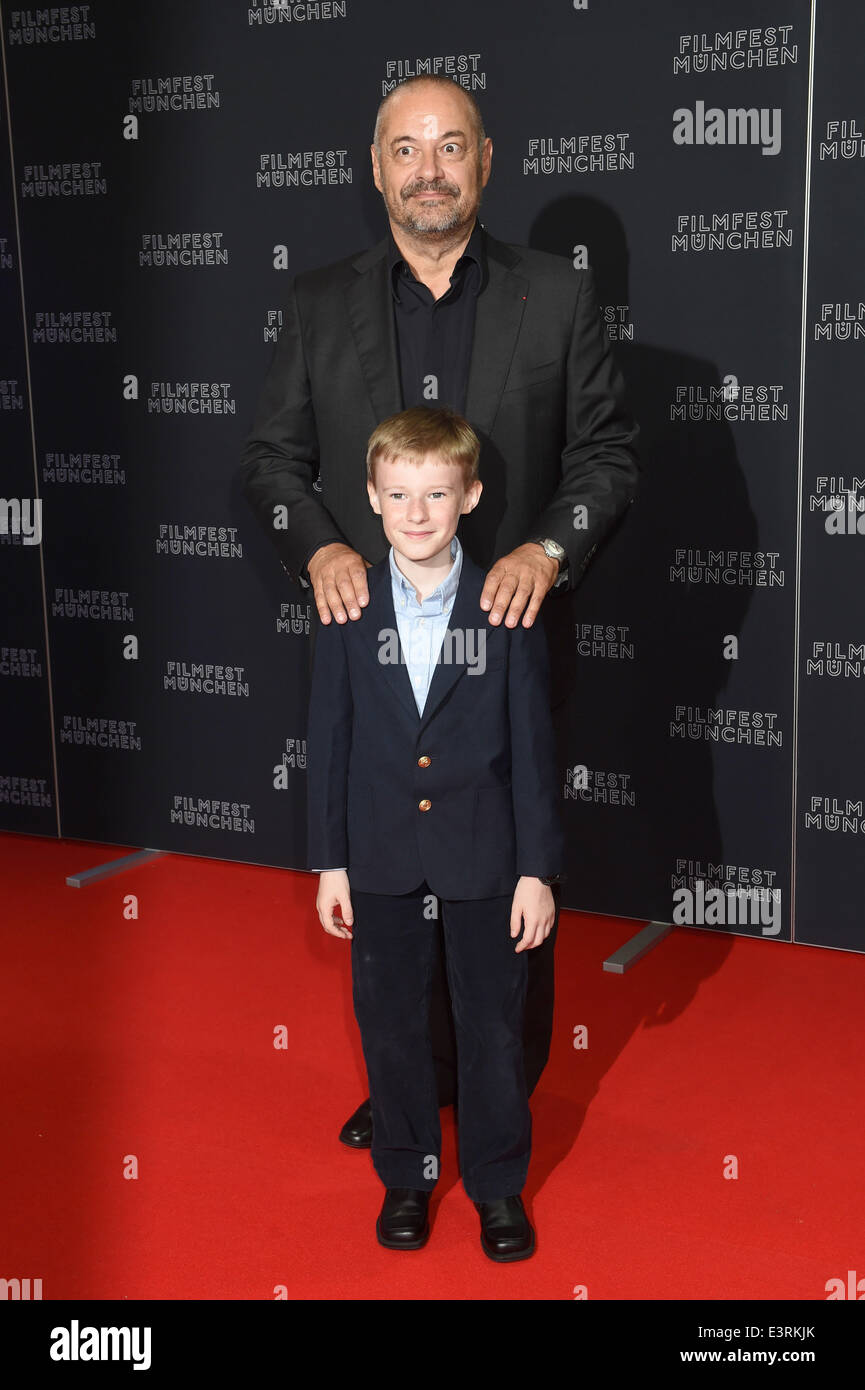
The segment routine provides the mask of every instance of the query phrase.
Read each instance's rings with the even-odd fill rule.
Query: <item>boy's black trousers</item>
[[[475,900],[438,900],[425,882],[408,895],[380,895],[351,891],[354,914],[352,949],[353,998],[369,1080],[372,1111],[372,1163],[385,1186],[432,1190],[439,1175],[441,1144],[439,1106],[456,1100],[461,1174],[467,1195],[476,1202],[520,1194],[525,1182],[531,1150],[530,1075],[537,1081],[549,1044],[525,1054],[524,1030],[531,957],[553,948],[555,926],[542,946],[517,953],[510,932],[511,895]],[[433,983],[443,973],[438,1002],[433,995]],[[444,1013],[436,1007],[442,997],[451,1004]]]
[[[523,1033],[524,1062],[527,1092],[531,1096],[548,1060],[552,1034],[554,1003],[554,950],[559,921],[560,886],[554,885],[552,890],[555,902],[555,920],[549,935],[541,945],[520,953],[527,961],[527,986]],[[458,1084],[454,1024],[444,957],[444,940],[441,924],[437,936],[437,949],[435,958],[430,1010],[430,1026],[439,1105],[457,1104]]]

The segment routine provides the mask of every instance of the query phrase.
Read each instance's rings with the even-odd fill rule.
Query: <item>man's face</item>
[[[400,459],[376,462],[376,484],[368,483],[369,498],[375,512],[381,516],[386,537],[400,554],[417,563],[436,559],[449,548],[451,538],[455,534],[460,515],[471,511],[477,503],[482,489],[481,481],[475,480],[468,488],[464,487],[462,469],[457,465],[443,462],[434,455],[428,455],[421,464]]]
[[[385,110],[380,133],[380,158],[371,146],[374,183],[382,194],[391,223],[409,233],[433,241],[446,238],[474,223],[490,173],[492,142],[487,137],[479,153],[471,111],[457,84],[450,84],[452,91],[436,85],[417,85],[396,93]]]

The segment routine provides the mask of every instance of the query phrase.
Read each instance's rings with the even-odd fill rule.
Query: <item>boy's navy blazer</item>
[[[464,553],[459,583],[423,712],[419,715],[405,662],[379,659],[396,649],[400,655],[388,557],[368,569],[369,602],[359,619],[320,625],[316,635],[307,735],[308,815],[308,864],[311,869],[347,868],[351,887],[359,891],[395,895],[415,890],[425,879],[437,897],[476,899],[512,893],[519,876],[546,877],[562,872],[564,856],[559,784],[549,700],[549,659],[544,625],[537,619],[532,628],[492,626],[478,604],[486,573]]]

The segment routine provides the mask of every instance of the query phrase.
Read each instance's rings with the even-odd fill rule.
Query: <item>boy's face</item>
[[[397,459],[390,462],[378,461],[375,467],[376,483],[368,483],[369,498],[375,512],[381,516],[386,537],[396,552],[417,563],[437,558],[444,551],[448,550],[460,516],[473,510],[481,495],[482,485],[477,479],[468,488],[464,487],[462,470],[458,465],[445,463],[430,454],[420,464]]]

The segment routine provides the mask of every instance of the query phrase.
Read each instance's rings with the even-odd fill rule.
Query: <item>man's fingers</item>
[[[329,611],[337,621],[343,623],[348,619],[337,586],[329,574],[327,578],[323,578],[322,585],[323,602]],[[317,598],[317,604],[321,613],[322,609]]]
[[[339,593],[350,618],[355,619],[360,617],[361,611],[354,573],[346,569],[340,572],[336,582]]]
[[[322,624],[329,624],[332,619],[331,609],[324,595],[324,586],[320,583],[315,586],[313,591],[315,604]]]
[[[545,591],[539,586],[535,586],[523,616],[523,626],[528,627],[532,626],[538,614],[543,600],[545,596]]]
[[[487,610],[492,606],[500,581],[505,574],[500,564],[495,564],[488,573],[482,590],[479,602],[482,609]]]
[[[536,591],[531,581],[526,579],[521,579],[517,588],[511,600],[505,619],[506,626],[515,628],[527,604]]]
[[[494,596],[492,609],[489,614],[490,622],[494,624],[499,624],[518,586],[517,575],[505,573],[501,578]]]
[[[360,556],[350,562],[348,569],[350,579],[353,585],[358,601],[362,607],[368,603],[369,597],[366,571],[371,564]]]

